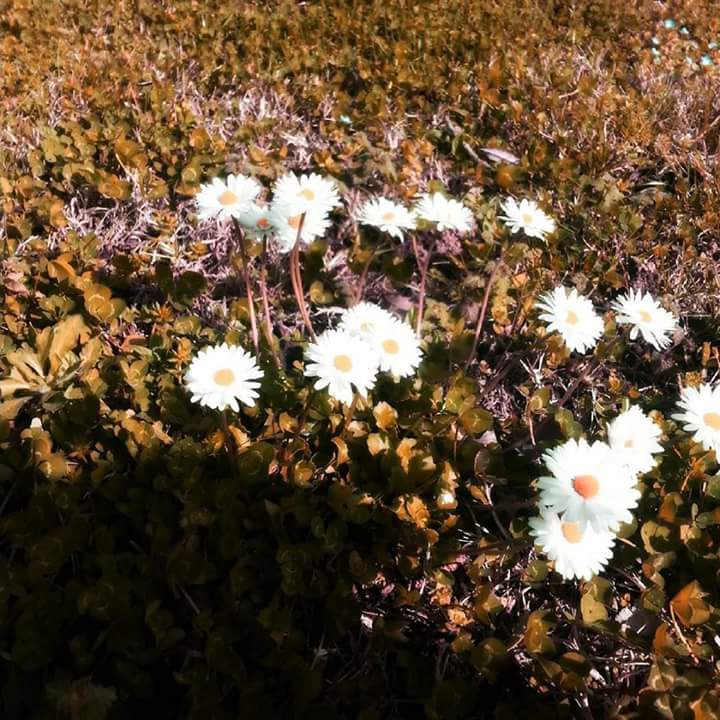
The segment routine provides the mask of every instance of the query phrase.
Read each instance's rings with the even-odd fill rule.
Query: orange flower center
[[[703,420],[706,425],[712,429],[716,431],[720,431],[720,414],[714,412],[710,412],[703,415]]]
[[[229,206],[235,204],[238,200],[237,195],[230,191],[226,190],[220,195],[218,199],[221,205],[225,206]]]
[[[579,475],[574,478],[572,482],[573,488],[577,494],[586,499],[594,498],[598,493],[599,489],[599,480],[593,475],[588,474],[586,475]]]
[[[625,441],[624,446],[626,448],[632,448],[634,445],[634,443],[632,439],[629,439]]]
[[[574,544],[578,543],[582,540],[583,534],[578,523],[572,522],[563,522],[561,525],[561,530],[564,537],[568,542]]]
[[[532,224],[533,220],[533,216],[530,212],[526,212],[521,215],[524,224],[528,225]]]
[[[642,309],[639,313],[640,319],[644,322],[648,323],[652,321],[652,317],[650,313]]]
[[[575,325],[578,323],[579,319],[577,314],[572,310],[568,310],[567,316],[566,317],[566,321],[568,324]]]
[[[234,382],[235,376],[234,372],[231,369],[225,368],[216,372],[213,377],[216,384],[222,386],[229,386]]]
[[[334,357],[334,367],[341,372],[347,373],[351,370],[353,365],[352,360],[348,355],[341,354]]]
[[[391,211],[387,211],[382,215],[382,219],[388,222],[393,221],[395,218],[395,213]]]
[[[300,215],[295,215],[297,216],[293,216],[288,219],[288,225],[292,228],[296,230],[298,230],[299,229],[302,216]]]
[[[387,339],[383,341],[382,346],[384,351],[389,354],[393,354],[393,355],[398,353],[400,348],[399,344],[396,340],[392,339]]]
[[[268,220],[265,218],[261,218],[257,220],[256,225],[259,229],[264,229],[268,228],[270,224]]]
[[[315,199],[315,193],[311,189],[305,188],[299,193],[299,197],[303,197],[306,201],[311,202]]]

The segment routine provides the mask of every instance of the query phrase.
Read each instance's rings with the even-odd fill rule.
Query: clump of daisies
[[[591,301],[587,298],[579,294],[575,288],[568,291],[561,286],[543,295],[538,302],[538,307],[541,311],[540,318],[548,322],[548,330],[552,332],[558,332],[570,351],[585,352],[594,347],[602,334],[604,325],[602,319],[596,312]]]
[[[589,579],[604,568],[612,556],[615,539],[621,523],[630,523],[641,494],[637,487],[638,475],[649,471],[656,463],[655,455],[663,450],[659,442],[661,428],[635,406],[610,421],[607,429],[608,443],[597,441],[590,444],[584,439],[568,441],[543,455],[548,474],[538,479],[540,516],[529,520],[531,534],[540,548],[555,565],[556,570],[566,579]]]
[[[206,348],[198,353],[192,361],[185,375],[185,383],[191,395],[192,401],[209,408],[222,411],[229,408],[238,413],[240,403],[249,407],[253,407],[258,396],[257,389],[263,373],[253,356],[241,348],[224,344]]]
[[[308,361],[304,375],[317,378],[313,387],[319,390],[327,388],[331,397],[347,405],[351,404],[355,391],[365,398],[374,386],[378,372],[387,372],[397,377],[408,377],[414,373],[422,358],[422,352],[415,334],[409,326],[381,307],[372,303],[362,302],[344,312],[337,329],[326,331],[310,344],[306,353]]]
[[[664,308],[649,294],[631,290],[617,298],[613,304],[613,308],[617,313],[617,323],[623,325],[630,325],[630,337],[633,341],[640,335],[657,350],[661,350],[669,346],[671,342],[671,335],[677,324],[677,320],[673,314]]]
[[[340,204],[340,197],[336,183],[315,173],[297,175],[291,172],[279,178],[273,186],[273,197],[271,207],[271,217],[278,246],[282,252],[290,252],[297,241],[309,245],[315,239],[324,235],[330,224],[329,213]]]
[[[528,237],[543,240],[556,229],[556,224],[553,218],[546,214],[534,201],[523,199],[518,203],[514,198],[510,197],[502,204],[501,208],[505,214],[500,217],[513,235],[521,231]]]

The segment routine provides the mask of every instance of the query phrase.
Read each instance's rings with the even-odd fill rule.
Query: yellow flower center
[[[351,370],[353,366],[352,359],[347,355],[341,354],[334,357],[334,367],[341,372],[347,373]]]
[[[256,227],[260,229],[264,229],[268,228],[270,224],[268,220],[265,218],[259,218],[256,223]]]
[[[599,481],[594,475],[589,474],[585,475],[579,475],[574,478],[572,482],[573,488],[577,494],[586,499],[590,499],[596,496],[599,490]]]
[[[521,215],[523,223],[526,225],[528,225],[532,224],[533,220],[533,216],[530,212],[526,212]]]
[[[394,221],[395,217],[395,213],[392,211],[387,211],[382,215],[382,219],[388,222]]]
[[[306,201],[311,202],[315,199],[315,194],[310,188],[304,188],[297,196],[304,198]]]
[[[226,190],[220,195],[218,199],[221,205],[225,206],[229,206],[237,203],[238,199],[237,195],[230,191]]]
[[[216,384],[222,386],[228,386],[232,384],[235,379],[235,375],[233,371],[228,368],[217,370],[213,377]]]
[[[574,544],[578,543],[582,540],[583,534],[578,523],[572,522],[563,522],[561,525],[561,530],[564,537],[568,542]]]
[[[625,441],[624,446],[626,448],[632,448],[634,445],[634,443],[632,439],[629,439]]]
[[[579,318],[577,314],[572,310],[568,310],[567,316],[566,317],[566,321],[568,324],[575,325],[579,322]]]
[[[288,219],[288,225],[292,228],[296,230],[299,229],[302,215],[295,215],[297,216],[293,216]]]
[[[703,420],[706,425],[712,429],[716,431],[720,431],[720,414],[714,412],[710,412],[703,415]]]
[[[373,322],[365,321],[360,326],[360,330],[363,332],[367,332],[372,330],[374,326]]]
[[[650,313],[642,309],[639,313],[640,319],[644,322],[648,323],[652,321],[652,317]]]
[[[387,353],[393,355],[398,353],[400,348],[399,344],[396,340],[392,339],[385,339],[382,343],[383,350]]]

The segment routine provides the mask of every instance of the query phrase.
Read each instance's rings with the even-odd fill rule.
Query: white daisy
[[[224,220],[234,217],[238,217],[240,213],[247,211],[262,190],[261,185],[253,178],[243,175],[234,175],[230,174],[224,181],[214,177],[210,183],[201,185],[200,190],[195,198],[199,209],[198,215],[199,219],[204,220],[214,217]]]
[[[589,580],[606,566],[613,554],[614,534],[606,530],[596,531],[590,526],[582,528],[579,523],[570,521],[554,512],[541,507],[539,516],[529,519],[530,533],[544,554],[554,562],[555,570],[566,579],[570,580],[575,578]]]
[[[189,391],[192,395],[192,401],[213,409],[222,410],[228,407],[237,412],[239,408],[238,401],[249,407],[253,407],[258,394],[256,390],[263,375],[254,357],[241,348],[224,344],[206,348],[200,351],[190,364],[185,376],[185,382]]]
[[[380,370],[401,377],[407,377],[413,374],[423,358],[418,338],[410,326],[396,318],[392,318],[366,334],[365,338],[378,357]]]
[[[358,216],[358,221],[363,224],[373,226],[403,241],[404,237],[404,230],[416,228],[416,219],[414,213],[403,206],[383,197],[367,201],[362,207]]]
[[[278,249],[285,254],[293,249],[298,238],[298,231],[302,223],[300,242],[304,244],[311,244],[316,238],[324,236],[331,222],[327,215],[316,211],[307,212],[303,220],[302,214],[290,214],[284,209],[273,205],[269,218],[275,229],[274,234]]]
[[[247,210],[238,215],[238,220],[245,229],[248,236],[257,240],[262,240],[270,237],[274,234],[276,229],[273,220],[272,210],[270,206],[264,206],[253,203]]]
[[[326,215],[335,207],[340,205],[340,198],[335,181],[326,179],[315,173],[299,175],[290,172],[279,178],[273,186],[273,206],[289,217],[298,216],[304,213],[322,216]]]
[[[562,337],[567,347],[572,351],[584,352],[594,347],[604,328],[602,318],[596,313],[590,300],[578,294],[574,287],[568,294],[565,288],[560,286],[542,296],[539,300],[537,305],[541,311],[540,318],[548,322],[548,330],[558,332]]]
[[[353,397],[353,387],[364,397],[374,385],[378,369],[378,358],[363,339],[344,330],[327,330],[310,345],[306,352],[308,363],[305,369],[305,375],[318,378],[314,385],[317,390],[327,388],[330,396],[346,404],[351,404]]]
[[[416,216],[424,220],[435,223],[439,231],[452,230],[462,233],[470,231],[474,224],[473,216],[470,210],[457,200],[447,198],[440,192],[422,194],[414,210]]]
[[[372,333],[383,325],[396,319],[393,315],[378,305],[368,302],[361,302],[346,310],[343,314],[340,323],[340,328],[349,332],[363,335],[368,333]]]
[[[713,386],[709,384],[702,384],[699,388],[687,387],[682,390],[678,406],[683,412],[674,414],[673,418],[683,423],[685,431],[692,434],[695,441],[699,443],[707,450],[714,450],[720,460],[720,384]]]
[[[634,340],[639,334],[658,351],[670,345],[671,341],[670,335],[674,329],[677,323],[675,316],[664,308],[648,293],[643,294],[639,291],[630,290],[627,294],[618,297],[612,306],[618,314],[617,319],[618,324],[631,324],[630,338]]]
[[[633,406],[628,410],[622,413],[609,423],[607,429],[609,446],[617,455],[621,463],[628,467],[633,474],[643,474],[649,472],[657,462],[654,455],[664,450],[658,441],[662,433],[661,428],[637,406]]]
[[[539,478],[540,504],[564,515],[565,520],[579,523],[583,529],[588,523],[597,531],[616,530],[621,522],[630,522],[632,518],[630,510],[637,505],[641,493],[635,488],[636,478],[619,460],[615,452],[604,442],[596,442],[590,445],[584,439],[570,440],[542,455],[550,475]]]
[[[548,215],[533,201],[522,199],[519,204],[514,198],[509,197],[501,206],[505,214],[500,216],[510,230],[514,234],[522,230],[527,237],[532,237],[544,240],[547,235],[555,231],[556,227],[555,221]]]

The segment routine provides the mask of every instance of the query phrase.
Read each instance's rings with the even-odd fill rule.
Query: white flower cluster
[[[373,388],[379,371],[388,372],[397,377],[409,377],[414,373],[422,358],[422,352],[415,334],[409,326],[379,306],[364,302],[344,311],[338,329],[324,331],[306,350],[308,363],[305,369],[305,376],[317,378],[313,387],[318,390],[327,389],[331,397],[346,404],[351,404],[355,390],[364,397]]]
[[[603,331],[603,322],[589,299],[581,295],[573,288],[569,292],[561,286],[541,296],[537,304],[540,311],[540,318],[549,323],[547,329],[552,332],[558,332],[570,351],[585,352],[595,346]],[[617,313],[616,322],[621,325],[631,325],[630,338],[634,340],[640,335],[658,351],[669,346],[671,342],[670,336],[677,324],[677,318],[664,308],[648,293],[631,291],[617,298],[612,307]]]
[[[397,377],[408,377],[414,373],[422,358],[419,342],[410,327],[395,316],[378,306],[370,303],[360,303],[344,312],[338,328],[326,331],[308,346],[305,376],[318,378],[313,386],[318,390],[327,389],[331,397],[349,405],[355,391],[364,396],[374,387],[378,371],[387,372]],[[254,357],[242,349],[224,344],[199,351],[184,377],[193,401],[210,408],[220,410],[230,408],[237,412],[239,408],[238,401],[250,407],[254,405],[262,373]]]
[[[298,238],[305,245],[324,235],[330,225],[329,213],[341,204],[336,182],[314,173],[297,175],[291,172],[279,178],[274,185],[272,201],[266,205],[257,201],[263,187],[254,179],[241,175],[229,175],[224,181],[218,178],[202,186],[196,198],[199,218],[205,220],[213,217],[223,220],[233,218],[241,224],[250,237],[261,239],[272,239],[281,252],[290,252]],[[385,197],[370,199],[361,208],[356,219],[361,223],[372,226],[403,241],[405,231],[415,229],[418,218],[434,224],[438,231],[469,232],[474,226],[472,214],[461,202],[437,192],[421,194],[414,208],[409,209]]]
[[[597,441],[589,445],[585,439],[571,440],[543,455],[549,475],[538,479],[540,515],[530,520],[531,533],[542,550],[555,564],[556,570],[566,579],[580,578],[589,579],[603,569],[612,556],[615,535],[621,523],[631,522],[633,510],[639,501],[640,493],[636,486],[639,475],[649,471],[657,462],[655,455],[663,451],[659,441],[662,429],[635,405],[614,419],[607,427],[607,442]]]

